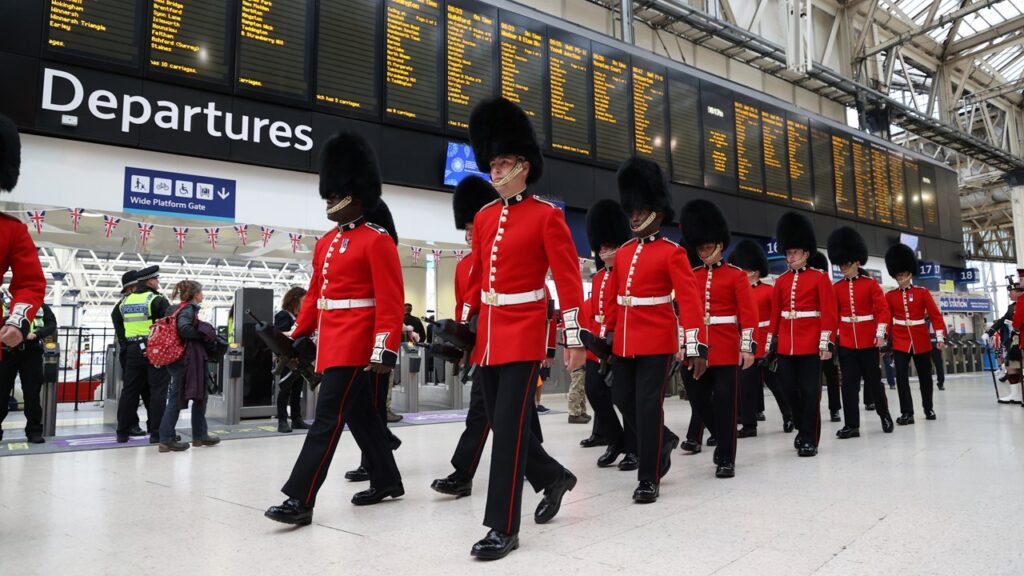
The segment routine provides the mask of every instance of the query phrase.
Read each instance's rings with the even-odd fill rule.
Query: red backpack
[[[155,367],[163,367],[175,362],[183,357],[185,350],[185,345],[177,331],[176,322],[177,314],[188,304],[182,303],[172,315],[154,321],[151,327],[145,350],[145,355],[150,364]]]

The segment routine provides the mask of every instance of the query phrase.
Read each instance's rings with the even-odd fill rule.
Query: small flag
[[[300,245],[302,237],[302,234],[296,233],[289,233],[289,237],[293,253],[295,253]]]
[[[68,208],[68,210],[71,220],[73,228],[73,232],[77,233],[77,229],[84,210],[80,208]]]
[[[412,256],[414,265],[417,265],[423,248],[414,245],[411,249]]]
[[[248,224],[243,224],[241,225],[235,225],[234,229],[239,236],[242,242],[243,246],[247,246],[247,236]]]
[[[432,249],[432,254],[434,258],[435,263],[439,261],[441,257],[443,251],[440,249]]]
[[[216,245],[217,239],[219,235],[219,226],[214,228],[204,228],[204,231],[207,235],[210,240],[211,245],[213,250],[216,250]]]
[[[463,249],[458,249],[454,251],[454,252],[457,262],[457,263],[462,261],[465,257],[467,252]]]
[[[119,223],[121,219],[118,217],[113,217],[108,215],[104,215],[105,234],[105,238],[109,239],[112,233]]]
[[[189,227],[174,227],[174,232],[178,243],[179,251],[183,251],[183,246],[186,239],[189,231]]]
[[[269,227],[261,226],[261,232],[262,242],[263,248],[266,248],[268,243],[270,239],[274,233],[274,229]]]
[[[36,228],[37,234],[41,234],[41,226],[45,218],[46,210],[33,210],[28,212],[29,217],[33,222]]]
[[[137,223],[138,231],[141,244],[142,247],[145,248],[152,233],[154,228],[154,224],[142,223]]]

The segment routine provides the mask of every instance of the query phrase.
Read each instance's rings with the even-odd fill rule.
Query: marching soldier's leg
[[[890,433],[894,429],[885,389],[881,378],[880,357],[878,348],[872,348],[863,351],[860,359],[864,382],[865,391],[871,390],[871,397],[875,405],[876,414],[881,418],[883,432]]]
[[[900,424],[912,423],[914,411],[913,400],[909,384],[909,366],[911,359],[911,354],[894,350],[893,354],[895,367],[895,371],[901,416],[896,422]]]
[[[587,398],[593,408],[594,418],[593,435],[604,438],[610,446],[618,446],[621,450],[623,430],[613,405],[611,388],[606,384],[605,379],[600,373],[600,364],[592,361],[586,361],[586,372],[585,386]]]
[[[393,445],[389,439],[386,419],[380,417],[380,411],[372,404],[375,399],[379,405],[384,405],[385,399],[380,394],[381,390],[380,381],[388,382],[387,374],[360,372],[354,385],[359,389],[353,391],[355,403],[344,416],[345,420],[367,463],[371,489],[354,494],[352,503],[358,505],[374,504],[386,497],[397,497],[404,494],[401,478],[393,453]]]
[[[934,390],[932,372],[931,354],[929,353],[915,354],[913,357],[918,376],[923,408],[927,420],[933,420],[936,418],[933,408],[933,398]]]
[[[763,402],[763,375],[762,368],[756,364],[745,370],[740,370],[740,398],[739,409],[743,428],[739,437],[756,436],[757,428],[757,415],[764,408],[759,408]]]
[[[842,373],[842,400],[844,419],[844,428],[837,432],[837,437],[845,439],[859,436],[860,412],[860,383],[862,376],[861,351],[856,349],[839,347],[837,352]]]
[[[26,419],[25,434],[29,441],[35,443],[41,443],[43,431],[42,418],[42,408],[40,403],[43,375],[42,346],[28,346],[23,350],[19,352],[20,360],[20,372],[24,401],[24,412]]]
[[[819,444],[821,422],[820,405],[822,390],[820,382],[821,368],[821,361],[817,354],[794,357],[797,381],[800,391],[802,428],[801,433],[803,444],[800,450],[800,456],[815,456]]]
[[[0,361],[0,424],[1,426],[8,413],[9,409],[9,405],[8,400],[12,394],[17,374],[18,365],[15,353],[8,351]],[[3,432],[0,426],[0,439],[2,441]]]
[[[665,457],[666,447],[669,455],[678,443],[678,437],[664,425],[663,403],[672,359],[670,355],[653,355],[636,358],[636,396],[637,410],[636,415],[639,464],[638,479],[642,482],[653,482],[656,486],[670,465],[670,458]]]
[[[626,434],[632,429],[635,443],[637,438],[636,432],[637,428],[636,379],[636,360],[629,358],[617,358],[612,366],[613,376],[612,397],[615,405],[621,412]]]
[[[791,405],[779,384],[779,374],[770,370],[766,367],[762,367],[765,383],[775,399],[784,421],[784,431],[788,433],[792,431],[794,426],[794,416],[792,410]]]
[[[715,463],[726,468],[720,468],[716,475],[720,477],[733,477],[733,471],[728,465],[735,465],[735,459],[737,435],[737,402],[739,391],[739,378],[740,368],[736,366],[717,366],[708,370],[714,372],[711,384],[714,388],[713,397],[713,407],[715,426],[713,432],[718,441],[715,451]],[[754,371],[754,366],[749,369]]]
[[[483,387],[479,375],[480,369],[478,368],[473,378],[471,386],[469,409],[467,413],[465,429],[460,437],[451,461],[455,470],[470,478],[474,476],[488,438],[490,431],[484,399]]]
[[[843,402],[836,358],[835,360],[834,356],[831,360],[821,362],[826,385],[828,398],[828,407],[830,414],[830,420],[834,422],[839,421],[839,412],[841,411]]]

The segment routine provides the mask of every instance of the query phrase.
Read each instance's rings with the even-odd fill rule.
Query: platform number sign
[[[970,268],[959,271],[958,280],[959,283],[970,284],[980,281],[980,270],[976,268]]]
[[[923,279],[937,279],[940,277],[941,267],[938,262],[921,262],[919,265],[918,278]]]
[[[763,246],[766,252],[767,258],[770,260],[777,260],[782,259],[786,256],[779,252],[777,239],[771,238],[764,242]]]

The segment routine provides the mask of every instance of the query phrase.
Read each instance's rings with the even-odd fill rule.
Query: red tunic
[[[920,354],[930,352],[932,348],[928,326],[929,321],[934,328],[937,340],[941,341],[945,338],[946,328],[943,318],[929,290],[912,285],[905,289],[898,288],[887,292],[886,299],[891,315],[889,331],[892,335],[892,349],[907,353]]]
[[[865,274],[860,274],[852,278],[846,278],[836,281],[833,286],[839,310],[839,346],[851,349],[864,349],[876,347],[876,339],[885,337],[890,319],[889,307],[878,281]]]
[[[473,260],[468,256],[456,264],[454,280],[454,287],[456,304],[455,311],[453,318],[459,322],[468,322],[470,309],[467,302],[466,293],[468,288],[469,278],[473,265]]]
[[[773,292],[773,285],[763,283],[760,280],[752,286],[751,289],[757,312],[758,323],[754,335],[754,340],[757,344],[755,357],[759,359],[764,358],[767,353],[767,337],[771,323]]]
[[[561,209],[525,192],[507,199],[496,200],[480,210],[475,216],[471,258],[473,262],[466,297],[471,316],[479,312],[475,357],[479,353],[479,365],[490,366],[525,361],[540,361],[545,358],[548,332],[545,278],[550,268],[557,289],[564,326],[566,347],[582,347],[579,334],[583,293],[576,249]],[[502,304],[509,298],[529,298],[529,293],[542,293],[538,299],[522,303]],[[486,300],[480,293],[487,292]]]
[[[404,289],[400,263],[395,243],[384,228],[360,221],[328,232],[316,243],[313,259],[313,274],[293,332],[293,337],[308,336],[315,330],[319,332],[316,369],[319,373],[331,367],[348,366],[365,366],[374,361],[393,365],[397,357],[404,317]],[[321,298],[333,300],[357,300],[374,299],[373,305],[323,311],[317,306]]]
[[[754,332],[758,323],[758,317],[749,280],[745,272],[738,267],[720,261],[715,264],[699,266],[693,269],[701,304],[702,318],[699,333],[700,340],[708,344],[708,366],[739,365],[741,352],[754,352]]]
[[[777,343],[777,354],[789,356],[817,354],[826,350],[833,344],[838,320],[838,311],[829,276],[826,272],[806,266],[798,271],[788,270],[776,280],[773,292],[773,307],[770,332]]]
[[[1024,327],[1024,306],[1021,305],[1023,296],[1017,300],[1012,321],[1012,328],[1020,333]]]
[[[14,326],[22,330],[23,335],[27,335],[29,326],[43,302],[46,289],[46,281],[38,257],[37,250],[25,224],[15,218],[0,213],[0,278],[4,278],[10,270],[12,274],[10,282],[7,288],[11,295],[11,305],[5,309],[10,313],[3,319],[3,323]]]
[[[591,295],[584,304],[584,326],[595,336],[603,338],[606,336],[605,318],[606,294],[608,292],[609,276],[607,267],[596,272],[591,281]],[[594,354],[588,351],[587,356],[588,361],[601,362]]]
[[[699,338],[698,331],[702,323],[699,294],[685,248],[656,234],[639,240],[635,238],[622,245],[616,253],[615,265],[609,275],[605,306],[606,312],[606,330],[614,332],[613,353],[618,356],[631,357],[646,355],[675,354],[685,345],[688,358],[698,356],[698,348],[704,344]],[[664,299],[662,304],[625,306],[633,298],[640,299],[649,298]],[[681,314],[677,315],[672,303],[673,292]]]

